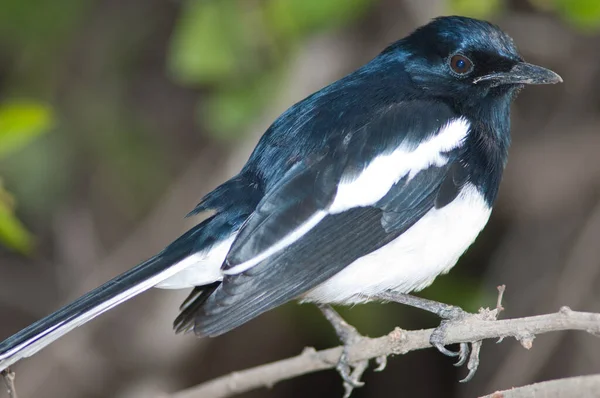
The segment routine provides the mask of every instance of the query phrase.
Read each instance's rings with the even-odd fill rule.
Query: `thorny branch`
[[[476,342],[486,339],[497,339],[501,341],[509,336],[515,338],[527,349],[531,348],[535,336],[544,333],[566,330],[580,330],[600,336],[600,314],[573,311],[567,307],[562,307],[557,313],[521,318],[501,320],[492,320],[497,310],[481,309],[479,313],[468,318],[448,325],[446,343]],[[342,347],[318,351],[308,347],[298,356],[244,370],[226,375],[197,386],[172,394],[170,398],[223,398],[261,387],[270,387],[278,382],[321,370],[334,368],[342,352]],[[416,350],[430,348],[429,337],[434,329],[407,331],[397,328],[387,335],[376,338],[365,338],[348,348],[348,353],[351,361],[358,362],[383,356],[403,354]]]

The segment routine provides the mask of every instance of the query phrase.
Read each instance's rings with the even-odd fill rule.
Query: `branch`
[[[499,391],[493,393],[480,398],[517,398],[540,397],[552,398],[569,397],[592,397],[597,395],[600,390],[600,375],[592,375],[588,376],[581,376],[541,382],[521,387],[513,388],[509,390]]]
[[[8,394],[10,398],[18,398],[17,392],[15,386],[15,373],[13,372],[9,369],[5,369],[4,371],[0,372],[6,386]]]
[[[600,314],[573,311],[567,307],[562,307],[557,313],[521,318],[501,320],[489,320],[496,310],[482,309],[479,313],[461,321],[448,324],[446,331],[446,344],[479,341],[485,339],[503,339],[507,337],[514,337],[527,349],[531,348],[535,336],[544,333],[565,330],[580,330],[600,336]],[[308,347],[298,356],[232,373],[171,395],[171,398],[223,398],[261,387],[270,387],[278,382],[310,373],[335,367],[342,352],[342,347],[318,351]],[[356,362],[389,355],[403,354],[416,350],[430,348],[429,338],[434,329],[407,331],[397,328],[387,335],[377,338],[365,338],[349,347],[348,351],[350,362]]]

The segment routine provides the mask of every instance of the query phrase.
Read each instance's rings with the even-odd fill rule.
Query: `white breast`
[[[401,142],[395,150],[375,157],[361,172],[358,176],[353,173],[341,177],[334,200],[328,208],[318,211],[306,219],[303,224],[280,239],[263,252],[248,260],[224,271],[223,274],[232,275],[242,273],[255,266],[267,258],[299,240],[328,215],[340,213],[353,208],[373,205],[386,195],[393,186],[404,177],[408,177],[408,181],[421,171],[433,166],[440,167],[448,163],[448,159],[445,153],[461,146],[470,128],[470,122],[466,119],[461,117],[450,120],[440,127],[438,131],[415,147],[408,142]]]
[[[303,296],[303,301],[326,303],[343,303],[348,304],[369,301],[371,297],[382,291],[389,290],[401,293],[408,293],[415,290],[420,290],[431,284],[438,275],[448,272],[471,244],[488,221],[491,210],[478,190],[472,185],[467,184],[456,199],[441,209],[432,209],[406,232],[385,246],[355,261],[335,276]]]

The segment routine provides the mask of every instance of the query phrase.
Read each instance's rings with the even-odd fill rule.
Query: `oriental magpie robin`
[[[353,304],[376,300],[401,302],[434,312],[447,319],[461,315],[457,308],[407,295],[430,285],[438,275],[448,272],[486,224],[498,191],[510,141],[510,103],[524,84],[549,84],[563,81],[555,72],[524,62],[510,37],[490,23],[463,17],[440,17],[393,44],[367,64],[289,108],[268,128],[241,172],[204,197],[191,215],[210,210],[215,213],[183,235],[155,256],[0,343],[0,370],[34,353],[76,327],[153,286],[172,289],[193,288],[174,324],[177,331],[194,331],[201,336],[217,336],[231,330],[273,308],[294,299],[319,304],[347,343],[348,337],[327,304]],[[443,323],[431,340],[443,353],[458,355],[443,348]],[[342,356],[339,369],[347,382],[355,385]],[[461,347],[462,363],[469,347]]]

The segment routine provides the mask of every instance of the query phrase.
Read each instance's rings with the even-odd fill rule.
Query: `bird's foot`
[[[446,330],[449,323],[458,322],[467,318],[470,314],[458,307],[448,305],[443,311],[437,313],[442,319],[440,324],[432,333],[430,337],[430,344],[436,348],[444,355],[452,357],[459,357],[459,360],[456,365],[461,367],[469,353],[469,349],[468,344],[462,343],[458,352],[452,351],[446,348],[444,342],[445,340]]]
[[[479,355],[481,347],[481,341],[477,341],[469,343],[460,343],[460,349],[456,352],[449,350],[445,347],[446,334],[446,330],[449,324],[464,321],[471,317],[478,317],[481,319],[495,319],[495,317],[501,309],[501,301],[504,288],[499,286],[499,293],[497,308],[491,311],[482,310],[479,314],[472,314],[465,311],[459,307],[405,294],[391,292],[381,293],[380,298],[384,300],[395,302],[407,305],[427,311],[437,315],[442,319],[440,326],[435,329],[430,338],[431,345],[437,348],[442,354],[453,357],[459,357],[455,366],[463,366],[466,362],[469,372],[461,382],[467,382],[472,379],[476,372],[479,364]]]
[[[455,311],[448,315],[432,333],[430,337],[430,344],[435,347],[438,351],[447,356],[454,357],[458,357],[458,361],[453,365],[458,367],[463,366],[466,362],[469,373],[459,382],[468,382],[473,378],[477,370],[479,363],[479,354],[481,346],[481,341],[469,343],[464,342],[459,344],[459,351],[451,351],[445,347],[446,330],[449,324],[462,321],[471,316],[477,316],[466,312],[458,307],[454,307]],[[469,346],[471,343],[471,349]]]
[[[459,307],[441,304],[442,311],[436,312],[443,319],[439,327],[434,330],[430,337],[430,343],[445,355],[459,358],[454,366],[461,366],[467,363],[468,375],[459,382],[465,383],[469,381],[474,377],[479,365],[479,356],[482,344],[481,340],[468,343],[460,343],[460,348],[458,352],[451,351],[445,348],[444,343],[447,325],[453,322],[460,322],[470,318],[477,318],[481,320],[496,320],[500,312],[504,310],[502,303],[503,296],[505,289],[505,285],[498,286],[498,295],[496,308],[492,310],[481,308],[478,314],[473,314],[466,312]],[[469,343],[471,347],[469,350]]]
[[[365,360],[350,362],[348,348],[352,345],[357,343],[363,338],[353,326],[349,324],[330,306],[318,306],[326,318],[334,328],[339,338],[344,345],[342,353],[337,364],[336,369],[344,381],[344,387],[345,391],[344,398],[348,398],[351,394],[354,388],[362,387],[365,383],[361,381],[361,377],[368,367],[369,361]],[[375,359],[379,366],[374,370],[381,371],[385,368],[386,362],[386,356]]]

